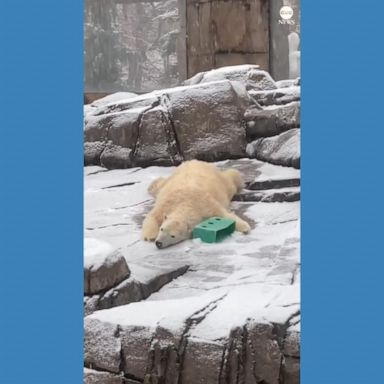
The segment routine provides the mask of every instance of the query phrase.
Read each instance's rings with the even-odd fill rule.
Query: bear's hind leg
[[[156,179],[149,185],[148,190],[149,194],[154,197],[158,196],[157,195],[161,189],[165,184],[167,182],[168,178],[166,178],[160,177]]]
[[[238,231],[244,233],[249,233],[251,229],[250,225],[245,221],[232,212],[222,208],[220,212],[219,216],[235,220],[236,224],[236,231]]]
[[[236,226],[236,230],[243,233],[249,233],[251,229],[250,225],[245,221],[239,217],[234,213],[226,209],[213,199],[207,199],[206,206],[211,208],[202,214],[205,217],[215,216],[227,218],[235,220]]]

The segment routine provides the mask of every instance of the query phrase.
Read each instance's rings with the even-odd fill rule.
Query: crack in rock
[[[184,156],[182,152],[177,132],[169,106],[171,102],[169,94],[163,94],[160,102],[164,107],[170,124],[171,132],[168,132],[167,139],[168,137],[168,146],[174,165],[178,165],[180,162],[184,161]]]
[[[140,181],[132,181],[134,182],[130,182],[114,185],[101,188],[103,190],[117,188],[128,186],[129,186],[140,183]]]
[[[220,297],[212,301],[205,306],[194,313],[190,317],[186,319],[185,323],[185,327],[180,339],[179,347],[177,348],[180,360],[179,372],[178,379],[178,384],[182,384],[182,376],[185,358],[186,348],[187,350],[189,332],[195,327],[199,324],[213,311],[217,308],[218,303],[224,299],[227,295],[226,293]]]
[[[300,178],[292,178],[290,179],[278,179],[274,180],[272,179],[261,181],[254,181],[246,183],[246,188],[250,190],[264,190],[275,189],[293,187],[299,187],[300,185]]]

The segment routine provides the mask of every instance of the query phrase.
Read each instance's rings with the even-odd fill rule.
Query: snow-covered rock
[[[300,129],[296,128],[297,129],[291,129],[277,136],[257,139],[247,145],[247,153],[249,157],[254,158],[274,164],[286,166],[291,166],[295,168],[300,168]]]
[[[279,88],[286,88],[296,86],[300,86],[301,84],[301,78],[299,77],[295,79],[291,79],[281,80],[276,82],[276,86]]]
[[[257,91],[249,91],[249,93],[261,106],[278,105],[287,104],[296,101],[300,101],[301,91],[299,86],[290,86],[292,87],[280,88],[275,90]]]
[[[246,86],[247,90],[266,90],[277,89],[276,84],[268,72],[261,70],[258,65],[248,65],[227,66],[205,72],[201,72],[184,82],[185,85],[191,85],[222,80],[232,80],[243,82]]]
[[[89,104],[93,107],[97,108],[108,105],[108,104],[132,98],[137,97],[137,94],[130,92],[118,92],[114,93],[99,99]]]
[[[251,140],[262,137],[268,137],[278,135],[283,132],[293,128],[296,128],[300,126],[300,102],[293,102],[283,105],[273,105],[266,107],[261,110],[253,107],[249,108],[245,113],[245,118],[247,122],[247,138]]]
[[[130,276],[130,271],[126,262],[122,254],[112,246],[106,242],[91,238],[84,238],[84,294],[95,294],[108,289],[116,285]]]
[[[84,110],[83,108],[84,116],[84,117],[88,115],[89,114],[91,115],[95,113],[100,108],[106,106],[111,103],[113,103],[118,101],[120,102],[137,96],[137,94],[128,92],[118,92],[114,93],[99,99],[89,104],[84,105]]]
[[[245,110],[256,103],[249,95],[241,82],[223,80],[157,91],[120,102],[112,103],[97,109],[85,116],[84,142],[85,164],[103,165],[108,168],[126,168],[134,166],[163,165],[178,164],[182,160],[197,158],[214,161],[230,158],[239,158],[245,155],[246,138],[243,120]]]
[[[184,86],[158,90],[143,95],[121,94],[114,94],[85,107],[84,130],[84,165],[101,165],[109,169],[156,165],[165,166],[177,165],[184,160],[195,158],[208,161],[218,161],[230,158],[247,157],[246,145],[255,139],[275,136],[290,129],[300,127],[300,94],[299,79],[283,81],[275,83],[268,73],[253,65],[239,65],[220,68],[198,74],[186,81]]]
[[[131,382],[125,379],[124,376],[120,375],[116,375],[112,373],[85,368],[84,369],[84,383],[89,384],[131,384],[135,383],[137,384],[137,382],[131,381]]]

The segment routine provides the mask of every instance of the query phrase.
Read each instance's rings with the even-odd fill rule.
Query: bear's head
[[[187,221],[180,218],[175,215],[168,215],[170,216],[165,216],[157,237],[155,241],[155,245],[160,249],[165,248],[171,245],[178,243],[191,237],[192,232],[189,225]]]

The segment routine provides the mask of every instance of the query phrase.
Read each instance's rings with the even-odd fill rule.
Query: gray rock
[[[300,331],[297,328],[293,327],[289,328],[288,328],[284,342],[284,349],[283,351],[286,356],[294,357],[296,358],[300,358],[300,353],[301,335]]]
[[[293,102],[288,104],[279,106],[272,106],[261,110],[257,108],[252,107],[245,112],[245,118],[247,122],[247,137],[249,141],[256,138],[274,136],[290,129],[295,128],[300,126],[300,102]]]
[[[218,167],[224,169],[233,168],[239,170],[243,175],[245,183],[247,189],[254,190],[262,190],[291,187],[296,187],[300,185],[300,171],[296,169],[275,165],[254,159],[245,158],[243,159],[229,160],[217,163],[216,163]]]
[[[134,326],[130,327],[123,327],[121,335],[122,345],[123,366],[126,373],[143,380],[148,367],[149,354],[151,350],[153,338],[153,334],[151,330],[143,326]]]
[[[84,312],[86,316],[98,310],[106,309],[135,302],[146,299],[148,297],[152,294],[160,290],[163,286],[187,272],[189,266],[185,265],[178,268],[168,268],[165,270],[154,269],[149,277],[150,278],[140,280],[131,277],[123,281],[103,294],[86,297],[84,304]]]
[[[247,189],[252,190],[262,190],[275,189],[291,187],[299,187],[300,185],[300,178],[296,178],[292,177],[292,178],[287,179],[281,178],[283,179],[271,179],[259,181],[255,180],[256,181],[251,182],[247,185]]]
[[[290,166],[296,168],[300,168],[300,129],[291,129],[277,136],[258,139],[247,145],[247,154],[252,158],[256,158],[260,160],[269,162],[277,165]]]
[[[300,86],[300,77],[296,79],[289,79],[277,81],[276,80],[276,84],[278,88],[286,88],[294,86]]]
[[[169,93],[169,109],[174,128],[181,152],[185,160],[196,158],[208,161],[215,161],[229,158],[244,157],[246,142],[243,120],[244,106],[253,104],[244,88],[238,82],[234,87],[230,81],[221,81],[214,83],[206,83],[182,89],[176,92]]]
[[[129,277],[130,271],[123,255],[117,250],[115,250],[108,244],[95,239],[85,239],[85,242],[90,243],[84,253],[84,294],[87,295],[95,294],[107,290],[112,287],[116,286],[120,282]]]
[[[138,134],[138,125],[139,119],[143,110],[135,110],[130,111],[97,115],[87,115],[85,119],[84,140],[84,151],[87,159],[92,159],[92,164],[100,164],[109,168],[123,168],[131,166],[131,153],[135,146]],[[96,148],[93,144],[95,141],[98,143]],[[100,153],[98,150],[104,147]]]
[[[281,105],[291,103],[291,102],[300,101],[300,87],[297,86],[293,86],[288,88],[280,88],[275,90],[259,91],[250,91],[249,93],[259,104],[263,106],[276,105]]]
[[[282,383],[287,384],[300,384],[300,359],[287,356],[283,358],[281,374],[282,378]]]
[[[289,189],[282,189],[262,191],[257,191],[243,190],[241,193],[234,196],[233,201],[252,202],[266,202],[270,203],[277,202],[294,202],[300,200],[300,190],[297,188],[293,188]]]
[[[271,324],[257,324],[250,322],[242,328],[234,329],[231,333],[228,345],[228,351],[226,371],[226,376],[230,380],[226,381],[231,383],[235,378],[240,377],[243,383],[257,383],[280,384],[279,379],[282,354]]]
[[[93,110],[91,114],[96,116],[100,116],[131,110],[137,110],[149,108],[159,105],[159,96],[161,95],[161,91],[156,91],[149,93],[145,94],[135,97],[118,101],[113,102],[95,109]],[[89,117],[89,115],[86,116]]]
[[[260,108],[255,100],[250,97],[242,82],[223,80],[222,81],[210,82],[158,91],[145,95],[106,105],[88,113],[85,118],[84,140],[85,164],[100,165],[110,169],[136,166],[163,165],[177,165],[184,159],[196,158],[213,161],[229,158],[245,157],[246,137],[243,114],[251,106]]]
[[[100,163],[100,158],[107,144],[103,141],[95,141],[93,142],[85,142],[84,145],[84,164],[85,166],[94,165],[99,165]]]
[[[227,381],[219,381],[225,379],[225,372],[223,372],[223,367],[225,367],[225,363],[223,359],[226,347],[224,342],[219,341],[214,343],[203,342],[202,340],[197,340],[189,337],[187,347],[183,356],[183,363],[181,377],[181,382],[186,384],[205,383],[213,383],[225,382]]]
[[[213,69],[209,71],[197,73],[197,74],[183,83],[186,85],[191,85],[204,83],[214,81],[223,80],[240,81],[246,86],[247,90],[264,90],[277,89],[276,84],[268,72],[260,69],[258,65],[238,65],[234,66],[222,67],[218,69]]]
[[[178,164],[182,160],[180,156],[177,142],[168,111],[165,107],[159,106],[145,112],[142,116],[138,138],[133,159],[135,166],[160,165],[166,166]]]
[[[114,374],[108,372],[98,371],[86,368],[84,368],[84,384],[126,384],[126,382],[122,376]]]
[[[100,156],[99,162],[94,164],[98,164],[109,169],[122,169],[129,168],[133,166],[132,155],[132,148],[125,148],[121,146],[108,143],[105,147],[103,151]]]
[[[86,317],[84,321],[84,362],[87,366],[115,373],[119,373],[120,369],[121,359],[120,355],[121,349],[121,341],[119,335],[119,327],[115,324],[113,324]]]
[[[90,104],[92,105],[90,106],[98,108],[108,105],[108,104],[123,100],[130,99],[138,96],[137,94],[129,92],[118,92],[114,93],[99,99],[98,99]]]

